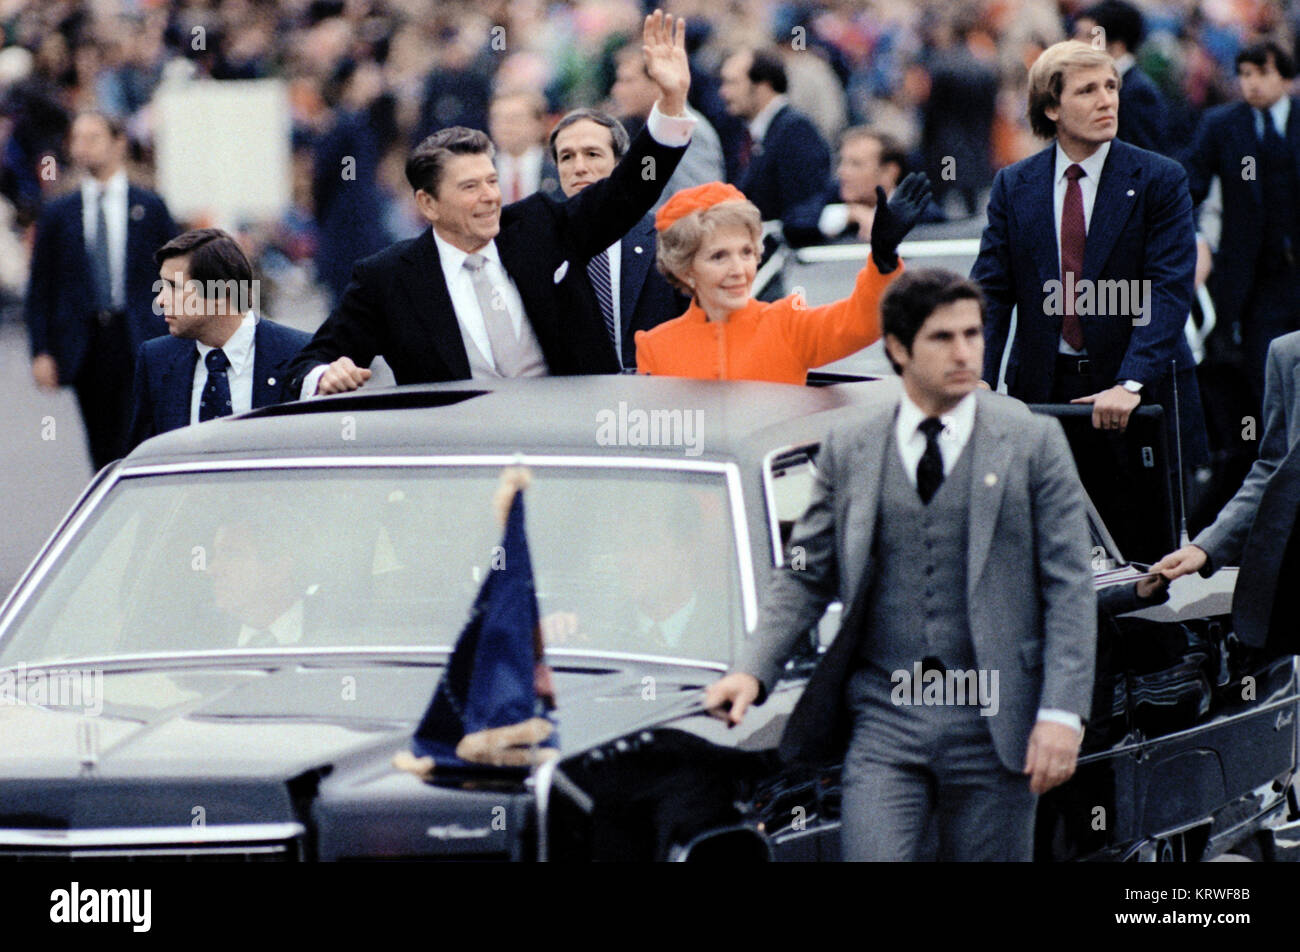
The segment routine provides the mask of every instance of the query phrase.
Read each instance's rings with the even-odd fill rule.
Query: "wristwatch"
[[[1129,380],[1122,381],[1120,385],[1127,391],[1134,394],[1140,394],[1143,384],[1140,382],[1131,379]]]

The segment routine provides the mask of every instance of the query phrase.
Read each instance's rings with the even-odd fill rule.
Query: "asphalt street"
[[[39,390],[31,378],[25,329],[18,323],[0,324],[0,402],[7,408],[0,418],[0,497],[3,501],[3,528],[0,532],[0,588],[6,596],[93,475],[75,397],[69,387],[50,393]]]

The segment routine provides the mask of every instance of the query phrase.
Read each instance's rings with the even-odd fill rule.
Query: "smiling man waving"
[[[383,353],[399,384],[482,378],[618,372],[619,365],[593,298],[576,295],[564,276],[628,232],[654,204],[685,151],[695,121],[684,112],[689,81],[684,22],[657,11],[645,21],[643,49],[649,74],[661,96],[646,126],[609,177],[563,203],[540,192],[503,208],[491,144],[485,133],[461,127],[446,128],[425,139],[410,155],[405,172],[429,230],[358,263],[342,300],[294,365],[291,386],[305,396],[346,392],[362,386],[371,374],[366,365]]]

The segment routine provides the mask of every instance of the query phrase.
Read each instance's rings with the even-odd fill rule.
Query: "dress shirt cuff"
[[[1037,721],[1049,721],[1069,726],[1077,732],[1082,732],[1082,721],[1080,716],[1073,712],[1057,709],[1042,708],[1038,712]]]
[[[300,392],[299,399],[309,399],[317,396],[316,391],[320,380],[328,368],[327,364],[319,364],[312,369],[305,377]]]
[[[825,205],[819,218],[818,227],[822,235],[827,238],[835,238],[844,233],[849,224],[849,209],[847,204],[839,203]]]
[[[671,147],[683,147],[689,144],[697,120],[689,115],[676,117],[663,115],[656,101],[646,122],[646,129],[654,140],[661,145]]]

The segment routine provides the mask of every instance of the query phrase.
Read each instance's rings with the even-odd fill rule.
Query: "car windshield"
[[[23,607],[0,647],[0,665],[150,652],[184,652],[260,647],[450,646],[463,628],[483,579],[501,557],[501,531],[491,506],[500,471],[496,466],[427,466],[396,468],[330,468],[186,473],[125,478],[109,493]],[[544,631],[550,646],[726,661],[741,622],[737,550],[723,474],[706,472],[539,466],[525,495],[526,527]]]

